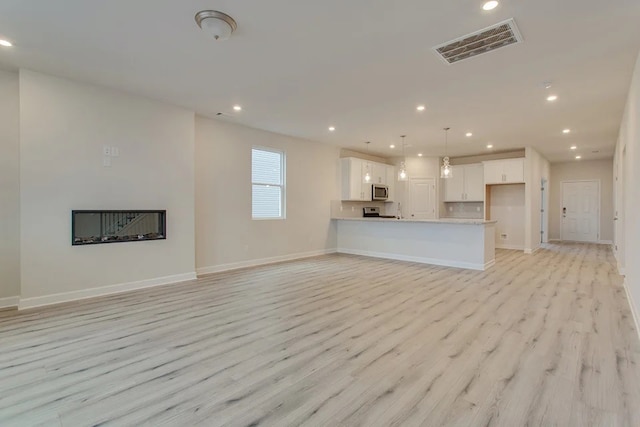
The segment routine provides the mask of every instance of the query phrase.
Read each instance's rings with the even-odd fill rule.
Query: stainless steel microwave
[[[389,193],[388,186],[379,184],[373,184],[372,187],[372,200],[375,201],[385,201],[388,199]]]

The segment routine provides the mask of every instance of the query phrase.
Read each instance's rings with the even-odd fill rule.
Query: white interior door
[[[562,240],[590,242],[598,242],[599,212],[600,198],[598,181],[577,181],[575,182],[562,182]]]
[[[436,207],[436,201],[435,178],[416,178],[410,179],[409,194],[410,205],[409,208],[409,217],[416,219],[435,219],[436,215],[435,209]]]

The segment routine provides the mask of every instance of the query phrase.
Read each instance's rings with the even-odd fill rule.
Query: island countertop
[[[474,219],[451,218],[429,219],[422,219],[404,218],[400,219],[394,218],[361,217],[360,217],[334,217],[330,219],[337,220],[358,221],[381,222],[411,223],[427,223],[450,224],[458,224],[477,225],[494,224],[498,221],[494,220]]]

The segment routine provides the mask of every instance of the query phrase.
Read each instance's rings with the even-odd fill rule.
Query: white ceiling
[[[364,151],[364,141],[372,140],[371,151],[390,157],[399,153],[388,148],[390,143],[399,144],[401,134],[407,134],[408,154],[444,155],[444,126],[450,126],[449,155],[484,153],[489,142],[498,150],[534,145],[551,161],[571,160],[575,154],[568,147],[575,143],[584,159],[612,156],[634,63],[640,47],[640,2],[636,0],[504,0],[492,13],[481,10],[482,0],[333,0],[311,1],[289,0],[111,0],[107,1],[63,0],[54,1],[2,0],[0,7],[0,35],[14,42],[14,48],[0,48],[0,67],[13,69],[21,67],[120,89],[187,107],[209,117],[223,111],[236,123]],[[525,42],[448,66],[433,53],[431,47],[510,18],[514,17]],[[201,9],[218,9],[235,17],[239,29],[226,42],[215,42],[196,26],[193,15]],[[560,97],[554,104],[544,101],[551,91]],[[554,81],[549,91],[540,86],[544,80]],[[238,114],[231,110],[236,102],[245,108]],[[424,103],[427,109],[419,114],[414,107]],[[561,133],[565,127],[574,130],[568,136]],[[327,131],[329,124],[338,128],[333,134]],[[468,131],[475,133],[471,139],[463,135]]]

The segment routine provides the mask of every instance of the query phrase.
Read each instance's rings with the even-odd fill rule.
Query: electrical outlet
[[[109,156],[105,156],[104,158],[103,156],[103,167],[111,167],[111,158]]]
[[[106,146],[103,146],[103,155],[106,156],[110,156],[111,154],[111,148],[112,147],[104,145]]]
[[[504,233],[501,233],[500,236],[501,240],[507,240],[508,238],[508,234]]]

